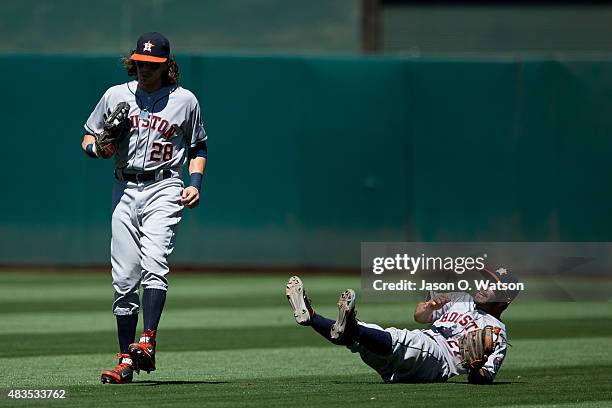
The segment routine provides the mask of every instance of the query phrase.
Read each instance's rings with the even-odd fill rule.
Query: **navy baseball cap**
[[[138,37],[136,51],[132,54],[131,59],[138,61],[158,62],[159,63],[166,62],[170,54],[170,45],[168,39],[163,35],[157,32],[150,32],[142,34],[139,38]]]
[[[508,285],[510,288],[505,290],[495,290],[495,301],[498,301],[510,303],[519,295],[519,290],[511,288],[516,284],[519,283],[518,277],[508,269],[502,266],[495,268],[484,268],[480,271],[481,275],[487,279],[492,283],[497,284],[499,283]]]

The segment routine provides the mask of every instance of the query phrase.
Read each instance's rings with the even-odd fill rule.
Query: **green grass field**
[[[512,346],[494,386],[470,386],[462,376],[443,384],[383,384],[376,374],[345,348],[331,345],[309,328],[296,326],[284,295],[286,277],[253,275],[174,275],[158,336],[157,372],[136,376],[134,384],[117,386],[99,384],[99,372],[115,365],[114,354],[117,350],[114,318],[110,311],[112,296],[109,275],[88,272],[64,274],[23,272],[0,274],[0,389],[20,388],[37,389],[68,389],[69,399],[55,402],[12,401],[0,398],[0,405],[21,406],[131,406],[147,403],[154,407],[217,406],[346,407],[365,406],[442,407],[509,406],[532,407],[612,407],[612,305],[589,303],[533,303],[512,305],[504,316]],[[318,312],[335,317],[337,296],[346,287],[360,288],[359,278],[344,276],[305,276],[304,281]],[[357,304],[360,320],[399,327],[419,328],[412,320],[413,304]]]

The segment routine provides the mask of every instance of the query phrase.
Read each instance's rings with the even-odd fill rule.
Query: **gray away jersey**
[[[180,168],[186,163],[189,148],[208,139],[201,119],[199,103],[193,93],[179,86],[173,85],[165,87],[152,93],[147,93],[137,88],[137,80],[111,87],[106,91],[89,117],[84,127],[89,134],[101,133],[106,118],[120,102],[127,102],[130,106],[129,117],[131,125],[130,132],[116,145],[115,168],[136,172],[147,171],[162,168]]]
[[[464,334],[475,329],[482,328],[488,325],[499,327],[502,329],[500,333],[500,345],[489,357],[483,368],[488,371],[494,378],[505,357],[507,349],[507,338],[505,324],[491,315],[477,308],[472,297],[468,293],[454,292],[449,294],[452,300],[433,313],[431,326],[424,331],[433,337],[442,348],[452,373],[458,375],[468,372],[460,363],[459,345],[458,340]],[[436,293],[430,292],[429,298],[435,297]]]

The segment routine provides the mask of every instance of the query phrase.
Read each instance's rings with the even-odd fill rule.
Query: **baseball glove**
[[[479,369],[484,366],[488,358],[495,350],[500,343],[500,338],[499,334],[502,330],[498,327],[490,326],[485,326],[484,328],[471,331],[463,335],[459,340],[459,349],[462,359],[461,364],[469,370]]]
[[[127,102],[121,102],[116,106],[114,110],[107,118],[104,123],[103,131],[96,135],[95,136],[95,146],[97,154],[101,157],[105,159],[109,158],[114,155],[116,148],[116,144],[129,128],[129,122],[128,117],[130,106]]]

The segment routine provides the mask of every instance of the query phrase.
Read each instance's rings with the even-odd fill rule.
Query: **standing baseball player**
[[[138,37],[136,49],[122,60],[128,75],[137,79],[111,87],[105,92],[85,124],[86,133],[82,142],[83,151],[91,158],[115,158],[115,182],[113,191],[111,256],[113,285],[115,293],[112,311],[116,317],[119,345],[119,363],[114,369],[102,371],[101,378],[102,383],[122,384],[132,382],[134,370],[155,371],[156,335],[168,288],[168,258],[173,250],[176,232],[184,207],[193,208],[199,204],[201,186],[207,158],[206,135],[201,119],[199,102],[192,93],[178,85],[179,69],[177,63],[170,55],[169,41],[160,33],[150,32]],[[144,316],[143,331],[139,339],[135,342],[138,315],[142,306]],[[183,165],[188,162],[190,182],[186,187],[181,178]],[[141,302],[139,287],[143,287]]]
[[[430,292],[428,301],[417,303],[414,315],[416,322],[431,324],[428,328],[420,330],[399,329],[392,327],[384,329],[378,325],[361,322],[356,319],[355,302],[355,293],[351,288],[341,294],[338,302],[339,312],[338,320],[334,321],[315,313],[300,278],[294,275],[287,283],[286,294],[298,324],[309,326],[334,344],[343,345],[355,353],[359,353],[362,360],[379,374],[386,383],[409,382],[443,382],[454,376],[468,373],[468,382],[481,384],[492,382],[506,355],[507,337],[504,323],[500,320],[501,313],[516,296],[517,292],[496,293],[491,290],[477,292],[473,297],[466,293],[437,294]],[[496,281],[514,279],[508,276],[501,278],[493,272],[489,272]]]

